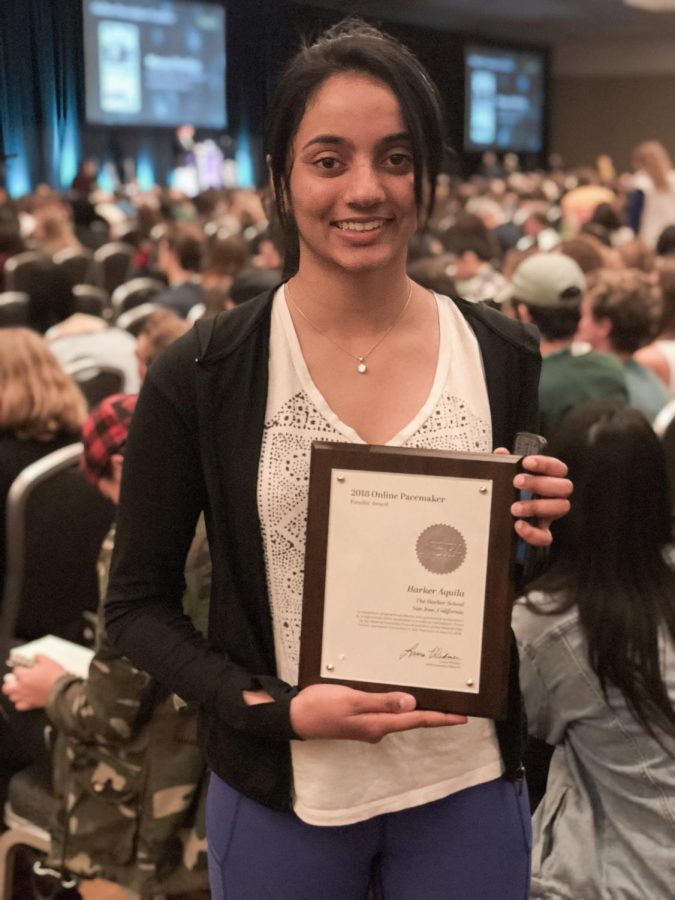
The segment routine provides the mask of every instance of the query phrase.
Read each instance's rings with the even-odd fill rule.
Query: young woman
[[[569,518],[554,525],[555,539],[547,571],[515,607],[513,622],[521,653],[521,681],[531,733],[556,746],[549,773],[547,792],[534,817],[532,898],[607,898],[669,900],[673,895],[673,826],[675,822],[675,573],[664,552],[672,540],[668,489],[663,452],[654,433],[640,412],[603,400],[572,412],[557,432],[548,449],[566,459],[575,485],[575,501]]]
[[[331,31],[295,57],[280,85],[268,126],[269,169],[294,275],[285,285],[199,327],[152,367],[142,392],[128,450],[108,611],[109,632],[132,659],[202,708],[202,737],[212,771],[208,819],[212,891],[215,898],[364,898],[370,881],[388,897],[522,898],[527,896],[529,814],[519,775],[519,700],[514,688],[509,721],[500,723],[415,709],[414,698],[403,692],[372,694],[330,684],[296,690],[310,447],[314,439],[482,451],[512,445],[516,432],[536,422],[537,346],[529,330],[475,304],[435,296],[406,278],[406,245],[431,206],[442,154],[440,100],[426,73],[407,50],[369,26],[352,24]],[[208,647],[179,613],[180,567],[201,509],[205,509],[214,576]],[[568,509],[566,468],[556,460],[532,456],[517,483],[546,499],[517,503],[514,516],[543,517],[537,526],[518,519],[516,532],[535,546],[549,543],[548,523]]]

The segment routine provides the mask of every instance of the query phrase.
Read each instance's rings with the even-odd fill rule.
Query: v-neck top
[[[268,394],[258,482],[258,500],[279,676],[292,684],[297,684],[311,442],[315,440],[365,443],[358,433],[336,415],[314,383],[305,362],[282,288],[275,294],[271,325]],[[389,734],[377,745],[354,741],[292,741],[294,810],[302,820],[315,825],[343,825],[439,799],[453,792],[499,777],[503,769],[492,721],[473,718],[466,725]],[[480,351],[474,334],[449,297],[436,296],[440,330],[439,352],[436,371],[428,397],[411,421],[388,441],[389,445],[485,452],[491,451],[490,413]]]

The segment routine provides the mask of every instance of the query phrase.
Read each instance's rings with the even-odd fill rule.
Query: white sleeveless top
[[[271,328],[268,395],[258,481],[258,500],[279,677],[291,684],[297,684],[310,455],[312,440],[364,443],[360,436],[336,416],[316,387],[307,369],[288,309],[282,285],[274,297]],[[500,777],[503,768],[493,721],[471,717],[466,725],[410,731],[387,735],[378,744],[341,740],[292,741],[294,812],[311,825],[344,825],[440,799],[452,793]],[[440,328],[440,349],[435,378],[427,400],[412,421],[387,443],[394,446],[442,448],[458,451],[490,452],[492,437],[489,405],[478,341],[456,306],[447,297],[437,297]]]

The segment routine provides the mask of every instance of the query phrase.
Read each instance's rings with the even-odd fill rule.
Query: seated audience
[[[661,446],[642,413],[611,402],[596,402],[571,412],[550,443],[547,452],[566,461],[576,489],[570,514],[552,525],[554,537],[546,570],[514,607],[513,624],[520,651],[520,676],[530,733],[555,746],[545,795],[533,818],[532,900],[610,900],[670,900],[673,896],[673,824],[675,820],[675,581],[671,543],[671,520],[665,464]]]
[[[675,259],[664,259],[659,267],[658,272],[658,284],[661,291],[663,309],[658,336],[654,342],[640,349],[634,354],[634,358],[642,365],[654,372],[671,392],[675,394]]]
[[[54,729],[51,784],[59,805],[52,832],[49,864],[84,877],[104,877],[135,891],[151,892],[161,884],[165,893],[207,888],[204,810],[206,768],[196,741],[196,712],[186,707],[175,695],[168,695],[144,673],[138,670],[111,645],[103,626],[103,598],[98,617],[96,651],[86,679],[75,677],[50,658],[39,655],[32,668],[15,667],[2,689],[19,713],[42,708]],[[106,399],[85,422],[83,468],[89,480],[116,505],[119,499],[124,450],[136,395],[115,395]],[[196,626],[205,633],[210,582],[210,559],[202,520],[186,561],[184,610]],[[114,538],[114,527],[103,543],[99,564],[102,599],[105,595]],[[45,755],[40,747],[25,747],[26,754]],[[12,721],[16,731],[21,730],[15,714]]]
[[[62,369],[42,337],[26,328],[0,328],[0,589],[3,585],[5,572],[5,506],[10,487],[16,477],[24,468],[52,452],[80,439],[80,430],[87,414],[87,405],[84,397],[75,383]]]
[[[185,318],[192,307],[203,301],[203,290],[199,273],[201,268],[204,242],[203,237],[198,229],[183,223],[172,223],[165,231],[158,243],[157,262],[158,269],[168,280],[169,288],[152,299],[154,303],[172,310]]]
[[[594,288],[588,292],[582,303],[582,313],[577,334],[577,339],[588,343],[595,350],[614,355],[623,366],[628,392],[628,404],[642,412],[651,422],[672,396],[653,373],[634,358],[635,351],[647,344],[654,337],[661,314],[660,298],[646,276],[636,270],[617,272],[603,270]]]
[[[556,253],[535,253],[521,262],[515,270],[509,290],[515,313],[521,320],[536,325],[541,334],[541,353],[543,358],[539,389],[540,421],[540,433],[548,438],[570,410],[590,400],[606,398],[627,401],[628,395],[625,375],[621,363],[610,355],[587,350],[576,352],[573,343],[581,315],[581,301],[586,285],[584,275],[578,264],[567,255]]]

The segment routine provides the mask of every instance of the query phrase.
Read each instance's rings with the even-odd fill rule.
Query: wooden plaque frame
[[[300,688],[316,683],[343,684],[365,691],[384,691],[401,690],[414,694],[420,708],[498,719],[506,715],[510,657],[510,625],[513,600],[516,538],[510,506],[518,498],[512,480],[520,469],[521,456],[507,455],[455,453],[446,451],[340,443],[312,442],[299,675]],[[336,469],[369,471],[491,480],[492,488],[479,690],[474,693],[349,680],[327,675],[321,668],[324,621],[324,604],[332,472]]]

